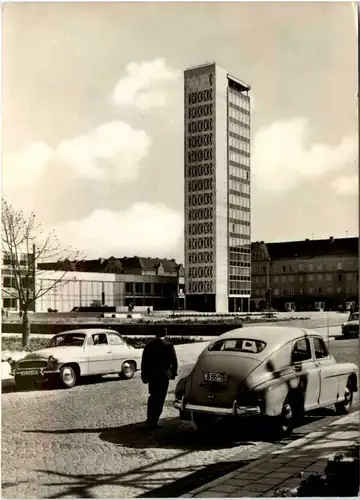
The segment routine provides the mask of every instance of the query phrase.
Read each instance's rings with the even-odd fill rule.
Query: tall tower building
[[[213,63],[187,69],[184,73],[184,128],[185,222],[185,281],[186,309],[201,311],[231,312],[240,310],[247,311],[249,307],[251,287],[251,216],[250,135],[251,131],[249,85],[232,76],[220,67]]]

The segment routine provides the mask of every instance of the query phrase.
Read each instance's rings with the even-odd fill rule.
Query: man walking
[[[166,328],[164,330],[156,334],[156,338],[146,345],[143,352],[141,367],[141,376],[143,383],[148,384],[149,394],[147,412],[147,426],[151,429],[155,429],[159,428],[158,421],[162,412],[169,385],[169,380],[174,379],[177,375],[178,363],[176,353],[173,345],[164,339],[167,333]]]

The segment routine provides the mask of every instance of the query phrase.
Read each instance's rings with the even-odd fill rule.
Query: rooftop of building
[[[252,243],[252,250],[259,248],[272,260],[299,258],[310,258],[324,256],[357,255],[359,239],[357,237],[337,238],[331,237],[327,239],[308,239],[296,241],[266,243],[262,241]]]
[[[235,84],[241,92],[244,91],[249,91],[251,90],[251,86],[246,83],[227,71],[224,67],[220,65],[213,61],[211,62],[207,62],[189,67],[184,70],[184,73],[190,72],[199,69],[213,66],[220,69],[226,73],[229,80]]]
[[[182,264],[178,264],[174,259],[163,259],[156,257],[140,257],[136,256],[130,257],[116,257],[112,256],[106,259],[102,258],[86,260],[50,262],[42,263],[38,265],[39,269],[48,270],[57,270],[62,269],[70,271],[89,272],[108,272],[122,274],[136,274],[136,272],[158,272],[168,274],[179,273],[180,277],[183,273],[183,268]]]

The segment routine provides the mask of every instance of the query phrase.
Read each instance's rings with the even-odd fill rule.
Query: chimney
[[[330,240],[333,244],[334,240],[334,237],[332,236],[330,236]]]

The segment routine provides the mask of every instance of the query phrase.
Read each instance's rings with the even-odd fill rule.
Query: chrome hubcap
[[[346,406],[350,404],[351,400],[351,392],[347,387],[345,390],[345,402]]]
[[[74,374],[73,370],[70,368],[65,368],[63,371],[63,379],[66,384],[70,384],[73,383],[75,377]]]
[[[131,374],[133,370],[132,371],[132,367],[130,363],[124,363],[123,368],[123,373],[127,376]]]
[[[283,422],[285,426],[288,426],[290,423],[292,419],[292,409],[290,405],[289,404],[285,404],[283,410]]]

